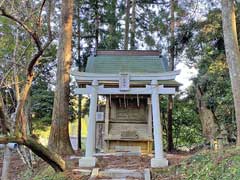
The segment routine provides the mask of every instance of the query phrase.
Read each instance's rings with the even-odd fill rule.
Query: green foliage
[[[103,9],[104,9],[101,14],[101,27],[108,26],[108,28],[107,29],[101,28],[100,31],[100,38],[101,40],[98,48],[101,49],[119,49],[120,41],[122,39],[121,24],[119,23],[119,19],[118,17],[122,16],[123,12],[124,11],[117,11],[117,0],[108,0],[103,2]]]
[[[39,79],[33,84],[31,92],[31,103],[32,105],[31,110],[31,114],[33,122],[33,127],[36,128],[44,128],[49,125],[51,124],[52,109],[53,105],[54,96],[54,92],[49,89],[48,84],[47,82],[42,80],[43,79]]]
[[[70,94],[69,107],[69,118],[70,122],[76,121],[78,118],[78,117],[79,101],[78,96],[74,94]],[[73,87],[70,87],[70,88],[73,93]]]
[[[17,102],[15,84],[18,84],[20,93],[21,92],[25,83],[27,69],[29,62],[33,57],[34,53],[36,53],[36,47],[28,32],[18,24],[8,18],[1,16],[0,19],[0,67],[1,90],[7,87],[12,94],[8,93],[8,96],[11,95],[11,101],[7,101],[6,105],[10,111],[9,115],[12,116],[16,108]],[[55,66],[54,62],[56,53],[56,45],[50,45],[43,55],[38,61],[36,66],[34,69],[34,73],[35,77],[33,82],[33,86],[27,100],[27,105],[24,107],[29,121],[33,119],[33,126],[38,127],[42,127],[49,124],[51,120],[51,116],[53,97],[53,93],[49,88],[51,81],[53,69]],[[41,27],[36,27],[41,2],[37,1],[26,1],[22,2],[16,1],[9,2],[3,1],[1,5],[10,15],[15,17],[29,27],[29,29],[37,33],[42,43],[46,40],[48,36],[47,32],[46,13],[45,9],[47,2],[43,8],[44,15],[41,18]],[[17,76],[18,81],[16,83],[14,75]],[[54,19],[54,12],[52,17]],[[55,33],[53,30],[53,36]],[[5,77],[5,79],[1,78]]]
[[[240,178],[240,171],[238,167],[240,164],[240,155],[237,149],[229,149],[225,151],[223,156],[219,156],[219,154],[217,153],[205,153],[196,155],[189,159],[185,162],[183,163],[187,166],[184,166],[180,169],[186,178],[186,179],[193,180],[202,180],[207,179],[211,180],[218,179],[236,179],[236,180]]]
[[[27,171],[23,173],[21,180],[30,180],[28,179],[37,180],[68,180],[69,178],[68,179],[64,173],[57,173],[49,166],[44,166],[42,167],[41,167],[39,171],[35,175],[32,171],[28,170]]]
[[[38,175],[33,178],[33,180],[65,180],[69,179],[63,174],[65,173],[57,173],[50,167],[47,168],[42,172]]]
[[[197,111],[195,103],[195,100],[189,97],[184,98],[180,97],[176,97],[174,102],[173,117],[174,121],[173,128],[174,142],[176,147],[188,147],[190,148],[195,145],[200,144],[204,141],[203,140],[201,133],[201,123],[199,118],[198,117]]]
[[[151,47],[155,46],[155,42],[154,38],[149,35],[147,35],[147,37],[146,35],[144,39],[146,43],[149,47]]]
[[[234,109],[230,78],[224,50],[224,46],[222,30],[221,11],[215,8],[207,13],[205,21],[195,21],[192,25],[194,26],[186,26],[189,28],[188,30],[194,31],[194,34],[187,43],[186,51],[187,55],[192,63],[197,67],[198,71],[198,76],[194,78],[194,82],[190,96],[194,96],[196,92],[196,87],[200,87],[202,93],[203,99],[208,107],[213,113],[215,120],[219,127],[224,127],[228,132],[228,138],[230,139],[234,138],[234,135],[236,131],[236,125],[234,117]]]
[[[233,147],[231,148],[226,148],[221,155],[219,152],[208,151],[204,151],[194,155],[181,163],[175,166],[171,166],[165,169],[153,169],[153,177],[178,177],[179,179],[198,180],[215,180],[219,179],[223,180],[227,180],[231,179],[236,180],[240,179],[240,171],[239,167],[240,163],[240,154],[238,148]]]
[[[198,144],[202,144],[203,142],[203,138],[201,132],[201,122],[198,117],[195,101],[194,97],[189,96],[185,97],[184,98],[184,94],[179,94],[174,98],[173,119],[173,136],[174,144],[176,149],[184,149],[182,150],[190,149],[197,145]],[[167,130],[167,97],[162,97],[160,102],[161,104],[161,112],[163,119],[163,128],[164,136],[166,136]]]

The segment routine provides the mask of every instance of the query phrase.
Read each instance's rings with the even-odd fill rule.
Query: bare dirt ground
[[[195,152],[180,152],[179,151],[175,152],[166,154],[166,158],[168,159],[169,163],[169,165],[176,165],[180,163],[180,162],[193,155]]]
[[[98,157],[97,167],[101,169],[119,168],[130,169],[128,170],[134,169],[139,170],[143,170],[150,167],[150,161],[151,157],[146,155],[140,156],[121,156],[108,155],[104,156]]]
[[[11,159],[9,175],[10,180],[19,180],[21,177],[21,173],[25,171],[27,168],[27,166],[25,165],[16,151],[13,151]],[[0,154],[0,174],[2,174],[3,157],[3,151],[1,151]]]
[[[98,161],[97,166],[100,170],[112,168],[120,168],[129,169],[142,170],[146,168],[150,168],[150,162],[151,156],[144,155],[142,156],[123,156],[105,155],[107,156],[102,156],[98,157]],[[21,175],[27,168],[27,167],[22,161],[19,156],[17,152],[14,152],[11,159],[10,169],[10,180],[19,180],[21,179]],[[76,172],[71,171],[78,168],[78,160],[76,159],[70,160],[67,157],[68,161],[68,166],[69,168],[65,173],[68,178],[74,180],[83,179],[88,179],[89,176],[84,176]],[[174,165],[178,164],[185,159],[192,155],[192,153],[180,152],[176,152],[174,153],[170,153],[166,154],[168,160],[170,165]],[[34,166],[34,169],[38,169],[40,167],[46,166],[46,162],[40,161]],[[2,168],[3,155],[3,152],[0,152],[0,172]]]
[[[150,168],[150,161],[152,157],[153,156],[148,155],[136,156],[126,156],[104,155],[106,156],[101,156],[97,157],[98,159],[97,167],[101,169],[115,168],[134,169],[139,170],[143,170],[146,168]],[[182,152],[176,151],[178,152],[168,153],[167,152],[166,157],[169,161],[169,165],[174,165],[178,164],[183,160],[187,158],[193,154],[192,152]]]

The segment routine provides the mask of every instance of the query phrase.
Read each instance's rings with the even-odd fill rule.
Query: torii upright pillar
[[[163,147],[162,132],[162,128],[160,118],[160,110],[159,97],[158,88],[158,84],[157,80],[152,80],[151,84],[152,88],[152,92],[151,96],[152,100],[152,105],[153,123],[154,139],[155,157],[151,159],[151,167],[163,167],[168,166],[168,161],[165,157],[164,159]]]
[[[79,161],[79,166],[82,167],[95,167],[96,161],[96,157],[92,156],[95,152],[95,136],[96,120],[97,102],[97,95],[98,81],[96,80],[95,79],[92,83],[90,97],[89,117],[88,131],[86,143],[86,150],[85,157],[81,158]]]

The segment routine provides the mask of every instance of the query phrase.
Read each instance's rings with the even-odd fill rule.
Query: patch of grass
[[[65,173],[59,172],[61,173],[57,173],[50,167],[45,168],[42,172],[41,172],[34,177],[33,180],[67,180],[67,177],[63,174]]]
[[[29,170],[25,171],[23,175],[22,176],[21,180],[30,180],[28,179],[37,180],[68,180],[68,179],[63,172],[57,173],[49,166],[45,166],[41,168],[40,168],[38,172],[35,172],[35,173]]]
[[[48,140],[50,133],[51,126],[49,124],[48,126],[44,126],[40,128],[36,128],[34,129],[33,134],[37,135],[38,136],[40,141],[43,145],[47,146],[48,142]],[[78,123],[76,119],[74,122],[70,122],[69,125],[69,135],[72,137],[77,137],[77,133]],[[83,140],[83,142],[87,135],[87,121],[88,117],[86,115],[82,120],[81,127],[82,125],[82,133],[81,133]],[[38,127],[40,127],[40,125],[36,125],[36,121],[35,124],[35,126]]]
[[[197,154],[182,162],[181,164],[160,169],[152,169],[153,178],[155,179],[167,177],[173,179],[177,179],[200,180],[219,180],[217,179],[226,180],[240,180],[240,149],[235,147],[225,148],[222,153],[217,152],[208,150],[203,151]]]

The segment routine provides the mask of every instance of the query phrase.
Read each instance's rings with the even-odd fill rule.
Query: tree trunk
[[[8,131],[9,133],[10,131],[12,128],[11,129],[11,124],[8,118],[7,117],[6,112],[5,114],[6,110],[4,106],[4,102],[1,94],[0,92],[0,128],[1,132],[0,130],[0,135],[7,135]]]
[[[110,17],[108,21],[109,27],[108,25],[109,36],[111,40],[108,43],[107,41],[107,45],[106,48],[109,49],[118,49],[119,45],[118,41],[119,39],[117,38],[117,34],[116,30],[118,19],[116,16],[117,4],[117,0],[112,0],[108,3],[111,3],[111,8],[108,9],[109,12],[108,13],[111,18]]]
[[[173,107],[173,99],[172,95],[169,95],[168,98],[168,108],[167,112],[168,116],[166,117],[168,117],[167,130],[167,138],[168,150],[169,152],[173,151],[174,147],[173,138],[173,119],[172,115]]]
[[[237,146],[240,146],[240,93],[240,54],[237,35],[236,22],[234,0],[222,0],[222,15],[223,29],[225,48],[226,56],[229,69],[230,76],[233,95],[235,111],[236,120],[237,128]]]
[[[78,110],[78,148],[81,149],[81,140],[82,136],[81,138],[82,127],[81,124],[82,120],[81,115],[82,115],[81,111],[82,111],[81,105],[82,107],[82,95],[79,95],[78,98],[78,103],[79,103],[78,107],[79,105]]]
[[[14,74],[15,96],[17,104],[19,104],[20,98],[21,100],[20,96],[20,92],[19,81],[18,77],[16,61],[16,57],[18,46],[18,40],[19,42],[18,35],[18,28],[16,32],[16,37],[15,48],[13,54],[14,70],[13,72]],[[25,123],[21,123],[22,132],[23,136],[26,136],[26,119],[23,118],[25,118],[23,110],[22,110],[19,115],[19,118],[22,120],[20,121]],[[28,96],[29,88],[25,88],[26,92],[22,94],[25,94],[26,96],[24,101],[26,101],[26,100]],[[24,105],[21,107],[24,108]],[[18,118],[18,116],[15,117]]]
[[[72,38],[72,29],[73,7],[73,0],[63,0],[62,4],[61,17],[61,26],[59,42],[58,53],[57,60],[58,58],[57,71],[57,81],[55,93],[54,98],[54,102],[51,128],[48,146],[52,150],[58,153],[63,155],[72,154],[73,152],[69,136],[69,130],[68,126],[69,120],[69,103],[70,85],[69,87],[70,79],[71,56]]]
[[[135,44],[135,38],[136,22],[136,0],[132,0],[132,9],[131,24],[131,31],[130,36],[131,34],[130,41],[130,49],[132,50],[136,49]]]
[[[31,115],[32,109],[31,110],[32,104],[31,99],[32,101],[30,94],[27,99],[25,107],[24,112],[26,118],[27,124],[27,134],[30,135],[32,134],[32,129],[33,131],[32,126],[32,119]]]
[[[125,27],[124,42],[124,49],[127,50],[128,50],[129,34],[129,22],[130,16],[129,18],[130,12],[130,0],[126,0],[125,3],[126,1],[125,14]]]
[[[25,116],[23,111],[28,95],[32,84],[33,78],[33,74],[28,74],[27,76],[27,80],[25,85],[23,89],[21,94],[21,98],[20,98],[16,109],[15,126],[15,136],[20,137],[25,137],[27,136],[27,132],[26,128],[27,124]]]
[[[80,14],[80,1],[78,1],[77,6],[77,32],[78,36],[77,49],[77,54],[79,55],[77,55],[79,63],[79,69],[77,70],[82,71],[81,53],[81,45],[80,47],[81,40],[80,31],[81,31],[80,27],[81,29]],[[79,95],[78,98],[78,148],[80,151],[81,147],[81,133],[82,129],[81,124],[81,103],[82,95]]]
[[[196,88],[196,97],[198,110],[200,121],[201,119],[202,128],[202,132],[204,137],[211,143],[211,147],[213,148],[213,142],[217,134],[216,135],[217,131],[218,128],[216,122],[215,124],[215,120],[214,115],[210,109],[208,109],[206,104],[204,100],[203,99],[203,93],[200,87],[198,85]]]
[[[24,137],[25,137],[28,135],[30,135],[30,125],[29,127],[30,121],[30,106],[31,108],[30,101],[30,97],[28,92],[27,95],[25,102],[25,106],[23,106],[23,109],[21,115],[21,122],[25,122],[21,124],[22,128],[22,130],[21,130]],[[16,55],[18,47],[18,32],[17,30],[16,39],[16,43],[13,55],[14,67],[14,78],[15,92],[15,96],[17,104],[18,104],[21,98],[20,97],[20,91],[18,75],[17,71],[16,60]],[[20,145],[20,146],[17,147],[18,151],[19,154],[24,163],[28,165],[29,169],[31,169],[33,168],[32,164],[33,164],[32,158],[32,154],[31,150],[30,150],[25,147]]]
[[[96,50],[98,48],[99,40],[99,14],[98,10],[99,8],[98,4],[98,0],[96,0],[95,3],[95,38],[96,48],[95,46]]]
[[[170,23],[170,57],[169,66],[169,70],[172,71],[174,70],[175,48],[175,38],[174,34],[175,28],[175,19],[174,15],[175,9],[175,0],[171,0],[171,9],[170,14],[171,18]],[[168,124],[167,137],[168,151],[172,151],[174,149],[173,138],[173,119],[172,115],[173,109],[173,99],[172,95],[169,95],[168,98]]]
[[[18,81],[19,82],[18,78],[17,67],[16,57],[18,46],[18,40],[19,42],[18,33],[18,28],[16,31],[16,37],[15,37],[16,39],[15,44],[15,48],[13,54],[14,70],[13,69],[14,78],[15,92],[15,96],[17,103],[17,105],[20,99],[20,92],[19,85]]]

